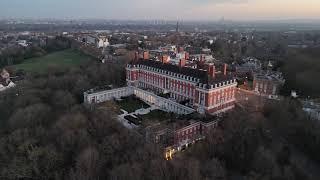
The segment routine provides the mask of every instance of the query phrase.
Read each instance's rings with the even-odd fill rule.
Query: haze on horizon
[[[176,20],[216,20],[222,17],[226,19],[239,20],[276,20],[299,19],[320,19],[320,0],[89,0],[1,0],[0,3],[0,18],[65,18],[80,19],[84,18],[103,19],[117,19],[148,20],[153,19]]]

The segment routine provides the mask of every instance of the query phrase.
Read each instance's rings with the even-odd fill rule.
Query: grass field
[[[21,69],[27,72],[40,72],[38,73],[46,72],[46,70],[50,67],[68,68],[74,66],[78,66],[83,63],[89,61],[91,58],[78,52],[77,52],[70,49],[67,50],[51,53],[45,56],[41,57],[26,59],[23,63],[12,66],[13,68],[17,70]]]

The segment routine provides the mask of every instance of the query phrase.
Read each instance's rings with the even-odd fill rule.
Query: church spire
[[[176,31],[178,34],[179,30],[179,21],[177,21],[176,27]]]

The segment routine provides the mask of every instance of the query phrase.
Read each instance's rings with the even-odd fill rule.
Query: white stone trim
[[[170,76],[164,73],[160,73],[158,72],[152,71],[145,69],[137,69],[141,71],[139,72],[144,71],[150,73],[151,73],[162,76],[163,77],[165,77],[173,79],[180,81],[186,82],[187,83],[191,83],[196,86],[197,85],[197,81],[187,80],[182,78],[178,78],[174,76]],[[179,75],[185,76],[187,75],[183,75],[181,74]],[[197,78],[193,78],[197,80],[199,79]],[[130,68],[126,68],[129,70],[130,70]],[[189,77],[191,77],[190,75]]]
[[[146,91],[139,88],[133,87],[132,86],[135,95],[142,100],[150,104],[154,105],[158,107],[162,110],[169,112],[174,112],[178,114],[189,114],[195,111],[194,109],[180,104],[176,102],[169,99],[164,98],[156,95],[152,92]]]
[[[237,99],[233,98],[230,100],[226,101],[222,103],[207,107],[203,107],[207,110],[209,110],[214,108],[219,107],[223,105],[229,103],[237,101],[235,100]]]
[[[232,87],[236,87],[237,85],[237,83],[232,83],[234,84],[229,84],[224,86],[216,87],[218,88],[209,89],[205,90],[200,88],[196,88],[199,92],[208,93],[216,92],[218,91],[227,89]]]
[[[127,87],[120,88],[109,90],[108,90],[97,92],[90,94],[87,92],[84,93],[84,102],[88,104],[92,104],[92,98],[96,98],[94,103],[99,103],[114,99],[115,98],[120,98],[126,96],[133,95],[133,94],[145,102],[152,105],[159,107],[159,109],[169,112],[173,112],[179,114],[189,114],[195,111],[194,109],[180,104],[174,101],[156,95],[152,92],[146,91],[136,87],[131,86],[127,86]]]
[[[115,98],[120,98],[126,96],[132,95],[133,94],[133,90],[129,87],[122,87],[124,88],[120,88],[108,90],[104,90],[97,92],[93,93],[85,92],[84,95],[84,102],[88,104],[92,104],[91,100],[94,98],[95,98],[95,103],[99,103],[114,99]]]
[[[229,106],[225,108],[220,110],[213,113],[211,113],[211,115],[215,115],[221,113],[223,113],[232,109],[236,106],[234,105],[230,106]]]

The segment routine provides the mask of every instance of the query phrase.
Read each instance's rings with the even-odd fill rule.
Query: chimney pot
[[[227,73],[227,64],[225,62],[224,67],[224,74],[226,77]]]
[[[208,67],[208,73],[209,77],[214,78],[215,78],[215,65],[212,63],[210,63]]]
[[[144,51],[143,54],[143,58],[144,60],[148,60],[149,58],[149,52],[148,51]]]
[[[179,63],[179,67],[184,67],[186,63],[186,61],[183,57],[182,59],[180,59]]]
[[[139,53],[137,52],[135,52],[134,60],[138,60],[139,58]]]
[[[162,63],[168,63],[168,56],[166,55],[162,55],[161,60]]]

